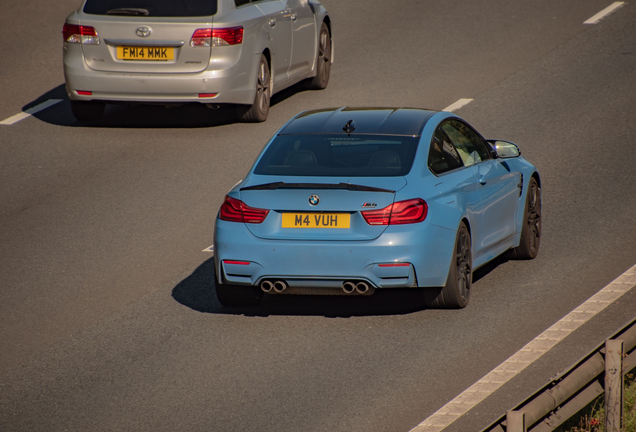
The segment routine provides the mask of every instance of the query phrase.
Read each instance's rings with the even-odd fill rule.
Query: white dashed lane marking
[[[626,3],[622,1],[617,1],[593,16],[584,22],[584,24],[596,24],[602,19],[616,10],[621,7]]]
[[[506,383],[556,345],[566,337],[631,289],[636,286],[636,264],[612,282],[537,337],[493,370],[410,431],[412,432],[439,432],[452,423]]]
[[[450,112],[452,112],[468,104],[473,101],[473,99],[463,98],[450,105],[441,111]]]
[[[12,125],[22,120],[31,116],[36,113],[52,106],[62,101],[62,99],[50,99],[44,102],[15,115],[8,118],[0,122],[0,125]]]

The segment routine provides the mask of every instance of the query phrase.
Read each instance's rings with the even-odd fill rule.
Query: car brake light
[[[94,45],[100,45],[100,40],[99,36],[94,27],[88,26],[84,26],[69,24],[64,24],[63,29],[63,37],[65,42],[70,43]]]
[[[197,29],[193,34],[190,42],[190,46],[195,47],[225,46],[232,45],[241,44],[243,39],[243,26],[234,27],[217,29],[208,28],[204,29]]]
[[[362,216],[369,225],[392,225],[418,223],[424,221],[427,215],[428,209],[427,203],[423,200],[418,198],[394,203],[382,209],[366,211],[361,212]]]
[[[258,224],[263,222],[269,213],[269,210],[250,207],[241,201],[226,195],[225,200],[220,209],[219,216],[221,220],[235,222],[253,223]]]
[[[378,267],[407,267],[411,265],[410,263],[399,262],[397,263],[388,263],[378,264]]]
[[[228,260],[223,260],[223,263],[227,264],[240,265],[250,265],[250,262],[246,261]]]

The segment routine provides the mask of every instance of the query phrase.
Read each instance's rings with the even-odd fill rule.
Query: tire
[[[237,108],[237,113],[241,122],[264,122],[267,118],[270,105],[271,89],[271,75],[270,66],[265,56],[261,54],[256,80],[256,90],[254,102],[251,106],[241,106]]]
[[[308,86],[309,90],[321,90],[326,88],[329,82],[331,63],[331,40],[329,30],[326,23],[322,22],[318,44],[318,52],[316,66],[316,75],[310,82]]]
[[[423,292],[426,306],[430,308],[449,309],[453,309],[464,308],[469,302],[472,283],[472,258],[470,234],[464,222],[462,222],[457,232],[455,246],[446,285],[440,288],[424,288]]]
[[[264,293],[258,287],[222,284],[217,283],[215,287],[218,300],[224,306],[230,307],[243,306],[256,306],[261,303]]]
[[[530,180],[527,192],[526,201],[524,209],[523,222],[521,233],[520,243],[518,247],[512,249],[511,256],[514,259],[518,259],[522,260],[533,259],[537,256],[539,250],[541,237],[541,190],[536,179],[533,176]]]
[[[102,118],[105,108],[106,104],[105,102],[83,101],[76,101],[70,100],[73,115],[78,121],[85,122],[89,122],[96,121]]]

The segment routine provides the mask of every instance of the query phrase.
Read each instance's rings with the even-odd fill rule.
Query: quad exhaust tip
[[[347,281],[343,283],[342,287],[343,291],[347,294],[352,294],[356,289],[356,285],[355,283],[350,281]]]
[[[287,289],[287,284],[283,281],[281,280],[273,282],[268,280],[264,280],[260,285],[261,290],[266,293],[269,293],[273,291],[276,293],[281,293]]]
[[[287,288],[287,284],[283,281],[276,281],[274,284],[274,291],[277,293],[282,293]]]
[[[261,283],[260,287],[263,292],[267,293],[271,292],[274,288],[274,284],[270,281],[266,280]]]
[[[346,281],[342,284],[342,288],[345,294],[353,294],[354,292],[359,294],[363,294],[368,293],[371,288],[366,282],[362,281]]]
[[[366,294],[371,295],[375,289],[366,282],[362,281],[349,280],[342,283],[341,287],[343,292],[348,295],[354,294],[358,294],[362,295]],[[263,280],[260,285],[260,289],[265,293],[280,294],[287,290],[289,287],[284,280]],[[287,292],[296,293],[292,292],[298,288],[292,288]]]
[[[355,289],[359,294],[364,294],[369,291],[369,285],[366,283],[362,281],[356,284]]]

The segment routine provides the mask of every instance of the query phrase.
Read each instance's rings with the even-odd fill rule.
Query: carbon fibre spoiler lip
[[[273,182],[264,184],[245,187],[240,189],[240,191],[253,190],[266,190],[289,189],[341,189],[353,191],[384,192],[385,193],[395,193],[396,191],[392,190],[369,186],[345,183],[297,183]]]

